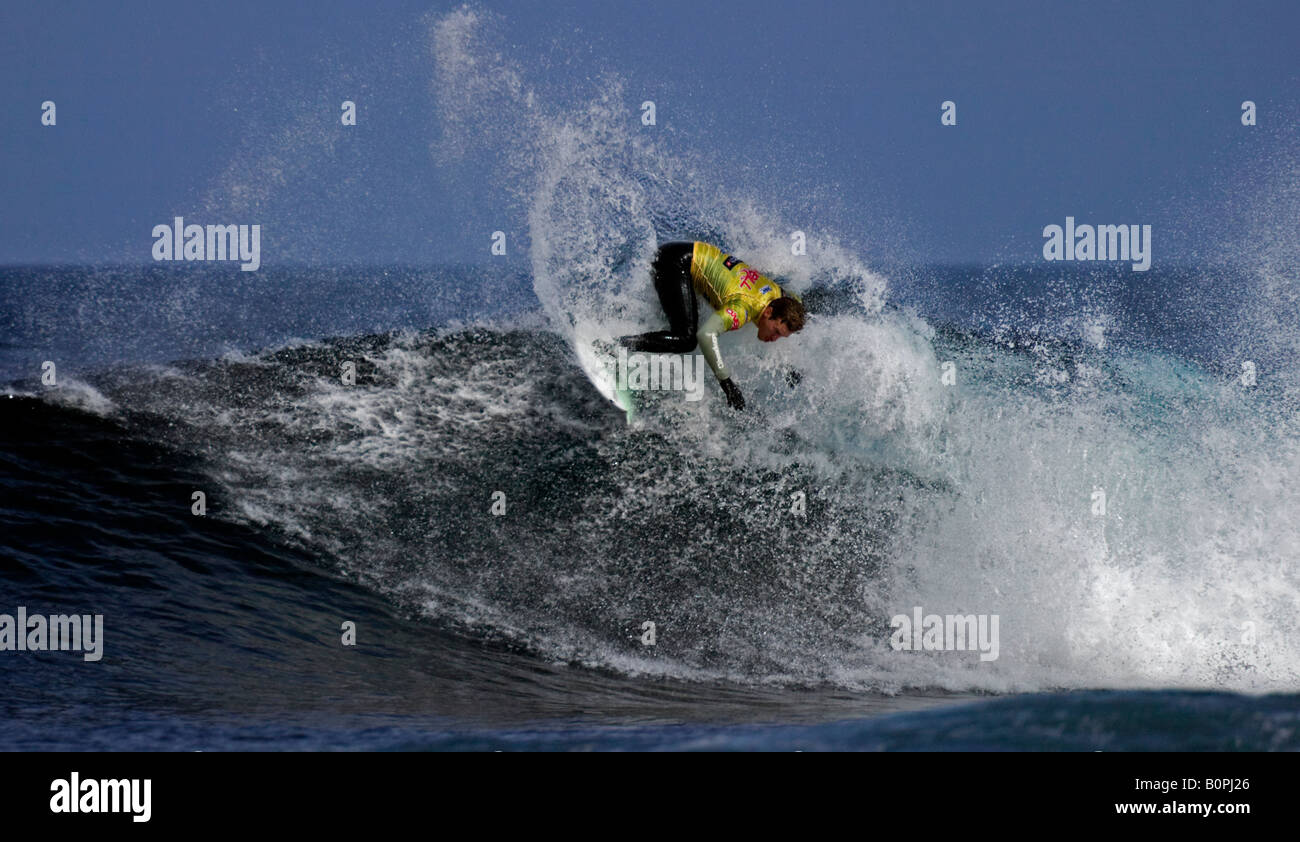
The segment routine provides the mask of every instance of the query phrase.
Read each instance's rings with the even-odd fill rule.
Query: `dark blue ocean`
[[[103,615],[102,659],[71,651],[0,651],[1,749],[866,750],[1294,750],[1300,746],[1296,623],[1299,473],[1296,302],[1280,279],[1246,266],[1159,268],[893,266],[841,278],[828,268],[800,280],[812,318],[803,333],[769,347],[741,339],[726,348],[753,410],[736,416],[712,390],[698,403],[662,395],[631,425],[589,382],[538,272],[479,267],[267,268],[252,274],[221,266],[6,268],[0,281],[0,613]],[[891,617],[924,613],[998,617],[997,658],[971,651],[894,649]],[[621,276],[650,289],[642,267],[630,256]]]

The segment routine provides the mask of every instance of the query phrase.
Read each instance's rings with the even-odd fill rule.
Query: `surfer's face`
[[[791,331],[784,321],[771,317],[771,309],[769,305],[755,321],[759,340],[766,342],[774,341],[789,336]]]

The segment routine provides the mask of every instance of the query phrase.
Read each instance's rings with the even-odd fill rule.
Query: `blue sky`
[[[603,72],[624,79],[630,120],[642,98],[657,101],[660,124],[714,160],[774,174],[753,184],[754,198],[813,214],[868,253],[905,261],[976,262],[1035,260],[1043,226],[1073,216],[1098,222],[1152,224],[1160,255],[1193,261],[1242,239],[1277,178],[1293,177],[1300,109],[1300,3],[1157,2],[628,3],[614,2],[485,2],[475,6],[499,14],[512,58],[543,89],[577,92]],[[197,209],[249,157],[281,156],[284,173],[260,223],[298,236],[288,252],[298,261],[429,263],[485,260],[482,231],[501,227],[502,186],[484,182],[471,161],[448,170],[427,151],[438,129],[421,17],[460,5],[422,2],[47,2],[0,9],[0,98],[5,122],[0,137],[0,263],[148,262],[151,226]],[[361,123],[349,134],[338,127],[338,102],[347,97],[361,102]],[[277,141],[285,131],[319,115],[320,123],[301,141]],[[939,126],[940,102],[956,101],[958,126]],[[1257,102],[1259,126],[1241,126],[1240,103]],[[57,102],[58,126],[40,126],[40,103]],[[799,203],[810,195],[837,197],[818,209]]]

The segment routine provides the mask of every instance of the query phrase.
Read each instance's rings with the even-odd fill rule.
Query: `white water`
[[[812,318],[805,332],[772,348],[735,336],[724,351],[778,428],[792,428],[816,447],[799,457],[830,476],[850,457],[948,480],[955,491],[922,515],[923,525],[894,561],[888,611],[999,614],[1002,656],[992,664],[949,653],[899,654],[868,638],[837,678],[853,686],[926,685],[1004,690],[1065,686],[1184,686],[1295,689],[1300,680],[1300,652],[1293,645],[1300,587],[1293,564],[1300,553],[1300,499],[1292,481],[1300,474],[1295,428],[1259,419],[1241,404],[1252,396],[1171,360],[1113,355],[1112,364],[1128,368],[1136,394],[1088,364],[1069,372],[1054,362],[988,359],[986,347],[957,362],[958,385],[944,385],[928,327],[919,319],[879,313],[888,291],[884,280],[824,234],[812,239],[806,257],[790,255],[788,233],[798,227],[742,186],[715,181],[705,160],[681,145],[668,149],[639,124],[637,110],[614,77],[594,85],[585,108],[551,110],[506,50],[491,49],[492,20],[464,8],[433,23],[440,103],[461,133],[443,147],[472,138],[504,148],[528,221],[535,290],[554,328],[572,342],[648,329],[659,318],[647,266],[658,241],[709,238],[802,291],[813,276],[837,278],[859,290],[864,314]],[[679,434],[691,448],[730,453],[753,464],[781,464],[763,436],[719,443],[716,409],[705,404]],[[1096,352],[1106,353],[1109,316],[1079,314],[1078,337]],[[778,374],[788,364],[806,373],[798,394],[782,395]],[[1007,371],[1024,367],[1043,391],[1000,384]],[[1105,514],[1095,513],[1097,491],[1105,494]]]

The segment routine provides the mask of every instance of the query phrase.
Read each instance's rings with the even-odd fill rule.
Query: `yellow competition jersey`
[[[695,242],[690,270],[695,289],[706,297],[724,323],[728,331],[735,330],[758,317],[773,300],[782,297],[782,291],[775,282],[751,268],[737,257],[723,253],[716,246],[703,242]]]

